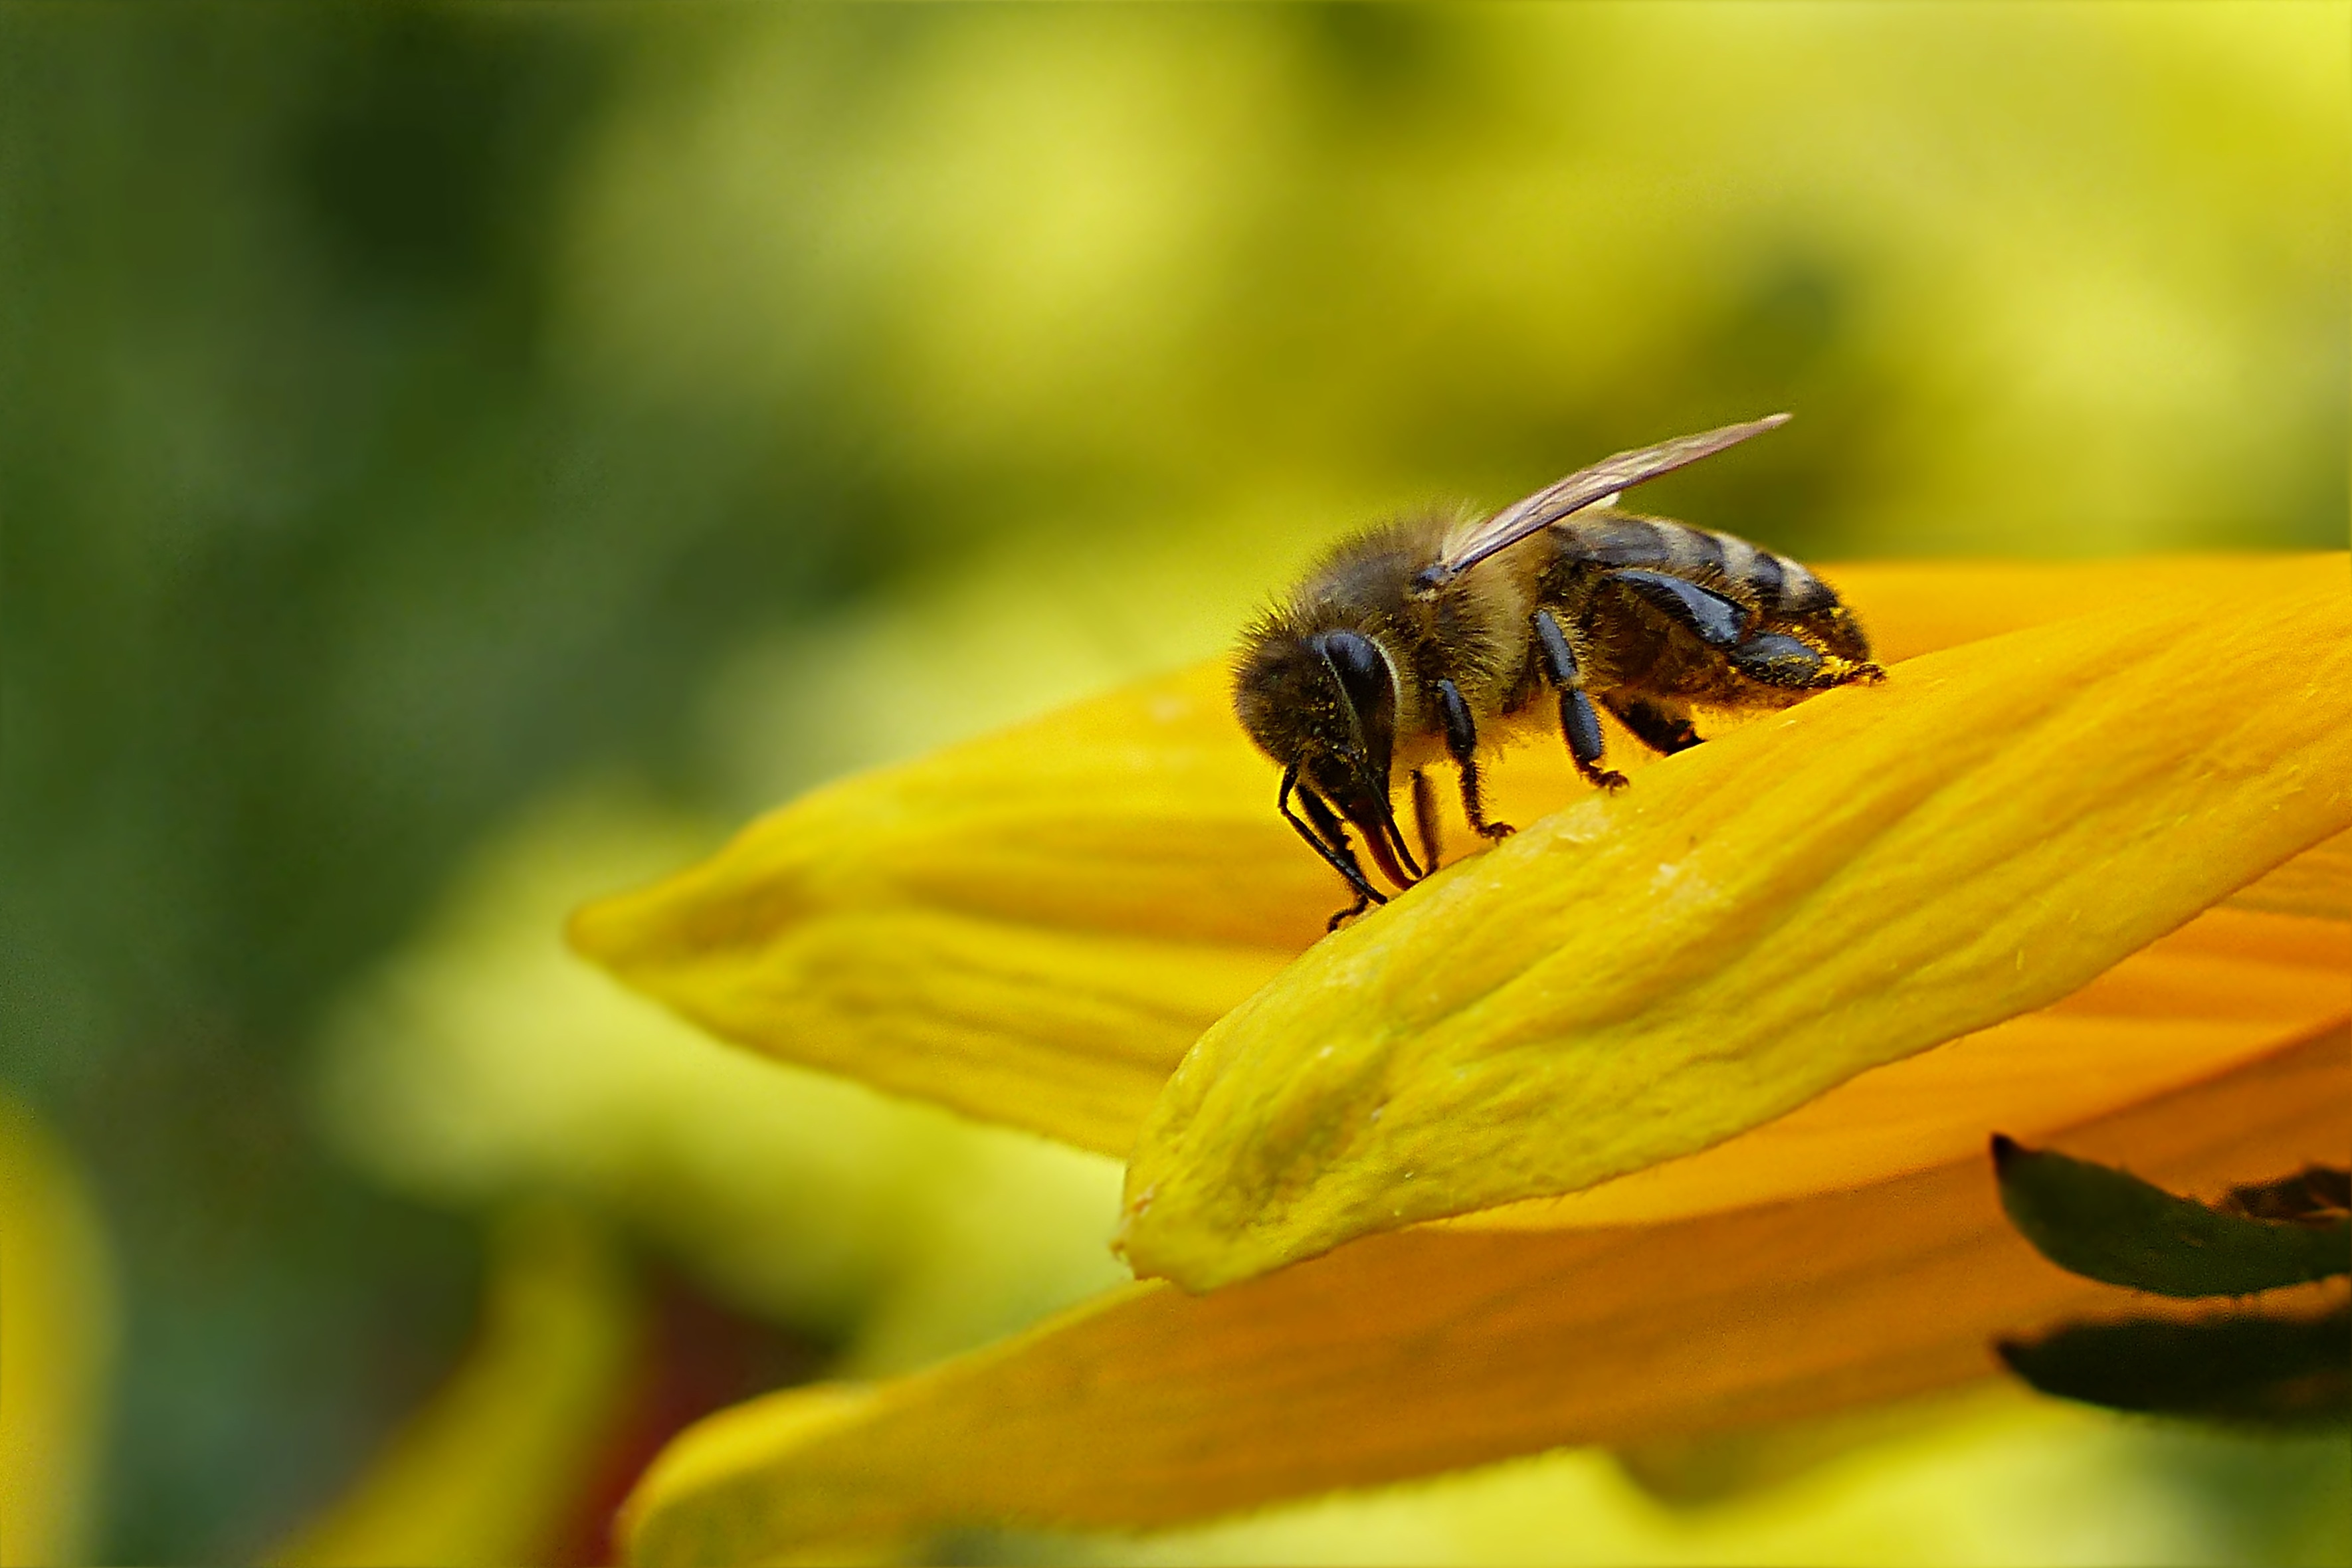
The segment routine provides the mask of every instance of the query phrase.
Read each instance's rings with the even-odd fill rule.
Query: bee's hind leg
[[[1779,633],[1763,633],[1748,637],[1727,651],[1727,658],[1740,674],[1761,684],[1793,690],[1813,690],[1837,682],[1828,676],[1827,662],[1820,652],[1793,637]]]
[[[1485,816],[1480,779],[1475,756],[1477,742],[1475,724],[1466,701],[1452,679],[1442,679],[1436,684],[1449,752],[1457,765],[1462,800],[1466,818],[1473,830],[1485,838],[1498,839],[1511,835],[1515,830],[1510,825],[1488,822]]]
[[[1853,683],[1881,683],[1886,677],[1879,664],[1833,659],[1794,637],[1777,633],[1759,633],[1745,638],[1727,653],[1727,659],[1741,675],[1764,685],[1799,691],[1817,691]]]
[[[1622,568],[1607,574],[1603,581],[1630,594],[1671,621],[1681,626],[1712,649],[1730,649],[1742,641],[1753,620],[1748,612],[1732,600],[1673,574],[1636,568]]]
[[[1570,755],[1580,774],[1595,787],[1612,792],[1626,784],[1625,775],[1601,767],[1605,743],[1597,711],[1584,688],[1575,652],[1555,616],[1548,610],[1538,610],[1532,617],[1538,656],[1546,677],[1558,690],[1561,727]]]
[[[1700,743],[1703,738],[1696,733],[1688,714],[1648,699],[1604,697],[1601,703],[1643,743],[1661,755],[1670,755]]]

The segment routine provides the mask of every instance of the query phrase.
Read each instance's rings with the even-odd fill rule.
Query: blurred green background
[[[108,1561],[228,1561],[267,1551],[342,1492],[467,1343],[494,1217],[551,1194],[635,1258],[627,1431],[563,1506],[591,1520],[663,1430],[709,1405],[824,1368],[895,1371],[996,1333],[1118,1277],[1101,1248],[1115,1174],[1098,1163],[735,1058],[622,999],[554,945],[568,902],[667,868],[803,784],[1218,649],[1246,613],[1335,531],[1409,504],[1511,499],[1614,448],[1786,406],[1790,431],[1656,486],[1651,505],[1810,557],[2344,546],[2352,322],[2352,5],[2314,5],[1328,6],[1193,9],[12,5],[0,10],[0,779],[5,783],[5,1079],[80,1169],[108,1244],[121,1323],[88,1552]],[[2029,1506],[1973,1470],[1920,1508],[2023,1510],[2022,1556],[2116,1561],[2159,1539],[2183,1562],[2339,1555],[2340,1450],[2090,1426],[2054,1437]],[[1504,1558],[1601,1505],[1517,1479],[1504,1524],[1398,1526],[1432,1554]],[[1266,1535],[1185,1550],[1297,1559],[1361,1551],[1369,1526],[1307,1511]],[[1839,1524],[1754,1549],[1829,1555]],[[1052,1556],[1052,1544],[990,1537],[954,1551]],[[604,1550],[576,1521],[551,1555]]]

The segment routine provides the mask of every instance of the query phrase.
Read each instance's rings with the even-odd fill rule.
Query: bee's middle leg
[[[1411,790],[1418,837],[1427,868],[1433,873],[1440,864],[1442,845],[1435,788],[1423,770],[1414,769],[1411,775]]]
[[[1538,610],[1532,617],[1538,656],[1546,677],[1558,690],[1562,731],[1574,763],[1588,782],[1603,790],[1615,791],[1627,784],[1623,774],[1601,767],[1605,743],[1596,710],[1583,685],[1583,679],[1574,648],[1549,610]]]
[[[1456,685],[1450,679],[1442,679],[1436,684],[1449,752],[1457,765],[1462,800],[1466,819],[1475,832],[1490,840],[1510,836],[1515,830],[1510,825],[1487,822],[1484,813],[1480,778],[1475,757],[1477,737],[1475,721]]]

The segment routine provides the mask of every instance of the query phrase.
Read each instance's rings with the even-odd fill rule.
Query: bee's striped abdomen
[[[1602,568],[1633,567],[1668,573],[1706,586],[1728,586],[1767,619],[1810,615],[1837,605],[1835,593],[1801,563],[1737,537],[1665,520],[1614,512],[1580,516],[1554,525],[1559,565],[1588,564]]]

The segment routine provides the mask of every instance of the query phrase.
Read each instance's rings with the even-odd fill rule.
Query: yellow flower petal
[[[1168,1074],[1200,1034],[1315,942],[1341,897],[1336,881],[1273,812],[1274,770],[1250,749],[1229,714],[1223,671],[1206,666],[1108,696],[1003,733],[823,789],[755,824],[716,858],[661,884],[590,906],[572,924],[578,950],[714,1033],[753,1048],[1108,1153],[1126,1154]],[[1832,573],[1891,658],[2191,584],[2217,593],[2283,592],[2345,565],[2342,557],[2242,557],[2067,565],[1875,563]],[[1556,746],[1516,752],[1496,773],[1498,809],[1525,823],[1585,796]],[[1630,770],[1646,760],[1621,735],[1612,755]]]
[[[1205,1026],[1320,936],[1334,897],[1329,870],[1297,844],[1273,808],[1271,774],[1237,731],[1217,671],[1202,668],[1120,691],[1041,721],[820,790],[754,825],[714,858],[652,889],[593,904],[575,917],[570,935],[578,950],[724,1038],[1098,1151],[1123,1153],[1172,1066]]]
[[[2292,859],[2232,896],[2230,902],[2234,907],[2289,914],[2297,914],[2352,921],[2352,833],[2325,841]]]
[[[115,1348],[116,1306],[111,1264],[97,1212],[70,1156],[14,1100],[0,1097],[0,1279],[5,1280],[5,1310],[0,1312],[0,1565],[52,1565],[83,1562]]]
[[[657,1568],[744,1562],[978,1521],[1104,1530],[1150,1529],[1343,1486],[1398,1479],[1567,1444],[1621,1443],[1799,1416],[1948,1385],[1990,1373],[1992,1334],[2111,1305],[2116,1294],[2047,1265],[2004,1224],[1983,1152],[1861,1189],[1651,1226],[1498,1233],[1432,1226],[1372,1239],[1309,1264],[1202,1297],[1150,1284],[1118,1291],[1009,1342],[872,1389],[784,1394],[737,1408],[686,1433],[646,1477],[625,1515],[632,1562]],[[2154,1101],[2064,1131],[2056,1142],[2183,1190],[2203,1192],[2342,1150],[2352,1070],[2339,1029]]]
[[[2009,560],[1931,562],[1877,561],[1852,563],[1824,569],[1844,599],[1854,605],[1872,635],[1874,652],[1882,663],[1895,663],[1969,642],[2181,593],[2209,595],[2224,601],[2249,599],[2331,582],[2352,591],[2352,562],[2339,552],[2289,554],[2169,555],[2068,563],[2035,563]]]
[[[575,1217],[550,1209],[520,1215],[500,1239],[479,1341],[453,1377],[398,1434],[348,1492],[272,1556],[287,1565],[498,1564],[545,1562],[562,1546],[561,1531],[585,1503],[626,1405],[637,1342],[633,1290],[600,1238]]]
[[[2352,1019],[2352,924],[2214,910],[2125,960],[2061,1002],[1851,1079],[1789,1113],[1697,1153],[1648,1167],[1573,1194],[1511,1204],[1444,1223],[1465,1227],[1512,1228],[1647,1223],[1864,1185],[1980,1153],[1990,1129],[2034,1142],[2103,1112],[2200,1081],[2275,1050],[2281,1038],[2301,1038]]]
[[[2341,584],[2246,596],[2195,593],[1953,648],[1896,666],[1885,688],[1845,688],[1650,768],[1621,795],[1589,798],[1430,881],[1325,942],[1203,1036],[1164,1089],[1129,1164],[1125,1248],[1136,1269],[1200,1289],[1246,1278],[1378,1230],[1580,1187],[1722,1142],[1861,1072],[2052,1002],[2294,854],[2352,826],[2352,602]]]

